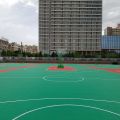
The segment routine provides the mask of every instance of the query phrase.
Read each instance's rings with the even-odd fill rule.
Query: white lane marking
[[[35,109],[33,109],[24,113],[23,113],[16,117],[11,120],[16,120],[28,114],[35,112],[39,110],[47,109],[48,108],[61,107],[67,107],[65,106],[72,107],[80,107],[93,109],[97,110],[111,114],[115,115],[116,116],[120,117],[120,114],[119,114],[115,112],[104,109],[96,107],[83,105],[71,104],[63,104],[59,105],[54,105],[42,107]]]
[[[42,98],[38,99],[32,99],[20,100],[10,101],[6,101],[0,102],[0,104],[14,103],[23,102],[36,101],[49,100],[76,100],[89,101],[100,102],[113,103],[120,104],[120,101],[104,100],[93,99],[83,98]]]
[[[48,79],[46,79],[47,76],[42,77],[41,75],[40,77],[31,77],[29,76],[28,77],[26,76],[27,77],[9,76],[9,77],[0,77],[2,79],[3,78],[4,79],[4,78],[17,78],[18,80],[19,78],[42,78],[43,80],[46,80],[46,81],[51,81],[51,82],[68,82],[68,81],[58,81],[58,80],[57,81],[48,80]],[[93,76],[92,78],[91,76],[86,77],[86,80],[88,80],[88,79],[107,80],[107,81],[109,80],[109,81],[120,81],[119,79],[116,78],[116,79],[113,78],[112,80],[111,78],[100,78],[100,77],[95,77]],[[84,81],[85,79],[83,76],[82,78],[81,81],[78,80],[77,81],[71,81],[71,82],[81,82],[81,81]],[[17,75],[25,75],[25,74],[17,74]],[[29,73],[31,75],[31,73]],[[35,75],[35,74],[34,74]],[[37,74],[36,74],[37,75]],[[55,78],[55,77],[54,77]],[[60,78],[60,77],[59,78]],[[62,78],[62,77],[61,77]],[[83,80],[84,79],[84,80]],[[70,82],[70,81],[69,81]]]
[[[16,79],[23,78],[43,78],[41,77],[32,77],[28,76],[30,77],[0,77],[1,78],[18,78]]]

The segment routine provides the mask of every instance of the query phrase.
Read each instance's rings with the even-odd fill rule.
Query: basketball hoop
[[[59,64],[58,63],[58,68],[64,68],[64,64],[63,66],[64,61],[63,54],[65,54],[66,50],[64,49],[57,49],[56,51],[58,56],[58,60]]]

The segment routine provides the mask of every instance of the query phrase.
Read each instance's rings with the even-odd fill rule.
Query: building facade
[[[5,51],[9,50],[8,49],[8,47],[9,43],[7,39],[3,38],[1,38],[0,41],[0,52],[4,50]]]
[[[66,52],[72,52],[76,51],[87,54],[88,53],[98,52],[101,51],[101,45],[102,17],[102,0],[39,0],[39,50],[43,53],[50,53],[58,51],[62,49]]]
[[[23,47],[23,51],[27,53],[33,53],[31,54],[35,53],[38,53],[38,47],[34,45],[24,45]]]
[[[100,46],[102,46],[102,50],[107,51],[115,52],[120,53],[120,36],[105,36],[105,34],[102,38],[102,43],[101,41],[102,45]]]
[[[116,28],[108,27],[105,29],[104,34],[110,36],[120,36],[120,24],[118,24],[118,26]]]
[[[15,42],[11,42],[13,43],[9,43],[9,48],[8,46],[9,51],[15,52],[16,51],[21,51],[21,45]]]

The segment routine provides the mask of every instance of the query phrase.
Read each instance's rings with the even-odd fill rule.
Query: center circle
[[[75,76],[44,76],[42,79],[46,81],[55,82],[83,82],[84,81],[84,77],[80,77],[79,75],[79,77]]]

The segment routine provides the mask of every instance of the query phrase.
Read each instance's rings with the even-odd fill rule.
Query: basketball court
[[[57,64],[25,64],[27,63],[19,64],[13,64],[1,63],[0,66],[0,120],[120,120],[120,65],[104,65],[98,64],[100,65],[94,64],[65,64],[65,69],[56,69]]]

